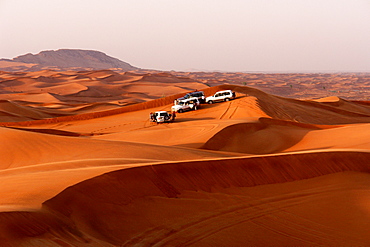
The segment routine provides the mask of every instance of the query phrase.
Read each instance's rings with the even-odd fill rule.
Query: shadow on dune
[[[181,117],[179,118],[179,114],[177,114],[177,116],[178,118],[176,118],[174,123],[179,122],[177,123],[184,122],[194,121],[197,120],[195,121],[204,120],[210,120],[215,119],[210,117],[198,118],[185,118]]]
[[[87,136],[91,136],[95,134],[90,133],[80,133],[67,131],[54,129],[36,129],[22,128],[12,127],[8,127],[8,128],[20,130],[32,132],[34,132],[46,134],[64,136],[74,137]]]
[[[76,229],[70,222],[61,218],[57,217],[49,212],[43,211],[34,211],[30,212],[22,211],[18,211],[14,212],[0,212],[0,238],[1,246],[23,246],[26,241],[28,246],[71,246],[70,244],[80,245],[90,242],[82,236],[84,235]],[[63,236],[63,238],[54,237],[55,235]],[[36,241],[31,241],[32,238],[37,239]],[[44,241],[41,239],[43,238],[47,239]]]

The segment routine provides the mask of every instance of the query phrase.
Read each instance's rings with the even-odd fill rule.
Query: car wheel
[[[178,113],[182,113],[183,111],[184,110],[180,109],[179,108]]]
[[[207,102],[209,103],[207,104],[213,104],[213,101],[211,100]]]
[[[229,98],[225,98],[225,101],[229,101],[231,99]]]

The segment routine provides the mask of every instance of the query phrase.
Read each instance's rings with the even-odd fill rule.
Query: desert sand
[[[110,70],[88,71],[63,71],[44,70],[31,72],[0,72],[0,246],[370,246],[370,103],[365,95],[368,75],[364,75],[363,91],[352,91],[349,83],[335,76],[326,75],[331,88],[342,88],[352,93],[350,98],[319,89],[327,86],[312,87],[315,81],[307,75],[301,75],[301,90],[292,97],[283,97],[284,93],[272,93],[259,88],[275,81],[277,89],[297,90],[284,84],[283,75],[255,78],[255,86],[239,82],[234,84],[224,83],[247,75],[212,73],[214,77],[198,73],[115,72]],[[207,97],[224,88],[236,91],[236,100],[209,105],[204,103],[198,110],[178,114],[173,123],[156,124],[149,121],[149,112],[170,109],[174,100],[190,91],[202,90]],[[285,78],[298,76],[285,74]]]

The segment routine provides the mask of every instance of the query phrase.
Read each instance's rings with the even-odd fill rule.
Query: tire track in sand
[[[226,109],[223,113],[219,118],[219,119],[223,119],[223,118],[229,110],[231,105],[231,100],[230,102],[229,100],[228,105]]]
[[[185,224],[175,224],[171,226],[163,226],[154,228],[146,231],[126,242],[123,246],[190,246],[206,238],[225,230],[247,222],[253,221],[253,223],[270,231],[288,238],[299,242],[304,246],[316,246],[325,243],[332,245],[336,243],[339,245],[344,242],[348,241],[348,237],[344,233],[342,238],[338,238],[336,230],[285,211],[283,209],[298,205],[305,198],[317,193],[307,192],[299,195],[295,194],[279,196],[279,197],[256,200],[252,202],[239,204],[226,210],[211,213],[207,216],[199,217]],[[363,242],[350,239],[354,242],[359,242],[358,246],[364,245]],[[328,191],[321,193],[331,193]],[[301,218],[297,221],[297,217]],[[281,204],[282,200],[285,203]]]

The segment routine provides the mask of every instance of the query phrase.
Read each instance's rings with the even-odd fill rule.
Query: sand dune
[[[254,235],[264,234],[266,244],[273,240],[276,245],[332,245],[340,243],[346,245],[366,243],[367,232],[363,230],[346,232],[346,236],[354,235],[348,239],[341,237],[337,240],[332,239],[336,226],[331,222],[321,218],[320,206],[326,207],[325,211],[336,207],[323,204],[315,205],[316,201],[324,195],[347,206],[363,210],[364,203],[359,198],[352,204],[340,198],[346,194],[356,197],[352,191],[369,190],[368,174],[352,172],[330,176],[331,182],[322,184],[318,183],[316,188],[310,186],[308,181],[300,182],[291,182],[337,172],[352,171],[369,172],[369,168],[363,163],[369,159],[369,153],[346,152],[313,153],[257,158],[251,158],[158,165],[154,167],[143,167],[114,172],[86,181],[68,189],[44,204],[47,209],[56,211],[71,219],[87,219],[79,222],[79,227],[93,236],[117,245],[123,243],[130,245],[140,244],[157,245],[184,245],[188,244],[198,246],[216,244],[218,240],[224,241],[230,238],[229,234],[234,230],[233,236],[238,236],[237,243],[249,243],[253,245],[260,243],[244,232],[252,231]],[[345,215],[346,220],[359,220],[359,227],[366,226],[361,214],[351,213],[351,217]],[[110,211],[118,212],[110,217],[106,215],[91,220],[85,216]],[[84,205],[96,199],[102,203],[94,203],[87,213]],[[337,209],[324,219],[343,217],[335,214],[341,211]],[[298,225],[300,229],[288,231],[291,235],[285,236],[283,232]],[[271,186],[273,184],[290,181],[291,185]],[[348,187],[336,181],[342,179],[351,185]],[[277,222],[273,219],[279,216],[284,217]],[[284,220],[291,221],[283,228]],[[305,189],[293,188],[294,184]],[[309,210],[314,204],[318,209]],[[326,162],[326,166],[321,166],[321,162]],[[343,160],[339,166],[337,160]],[[363,178],[356,182],[356,177]],[[270,186],[259,186],[268,183]]]
[[[110,70],[88,71],[59,71],[46,70],[31,72],[0,72],[0,206],[0,246],[367,246],[370,242],[369,233],[370,212],[369,203],[370,179],[370,105],[368,101],[352,100],[335,95],[317,93],[312,97],[316,89],[328,84],[319,83],[308,75],[250,75],[248,83],[257,87],[240,86],[245,74],[210,73],[193,73],[115,72]],[[209,105],[203,103],[199,110],[179,113],[173,123],[157,124],[148,121],[149,113],[158,110],[170,110],[174,100],[192,90],[202,90],[208,96],[226,88],[236,92],[236,100]],[[302,89],[299,99],[287,98],[258,90],[274,83],[280,89],[288,86],[284,78],[299,79],[313,90]],[[338,76],[320,75],[321,80],[326,79],[332,89],[341,85]],[[231,79],[239,81],[239,85],[224,83]]]
[[[261,154],[283,152],[290,151],[313,150],[324,149],[351,148],[370,149],[368,128],[370,128],[370,124],[365,124],[349,126],[337,126],[333,127],[321,126],[297,124],[293,122],[279,121],[273,120],[266,118],[261,118],[258,123],[242,123],[229,126],[223,129],[209,139],[203,147],[205,149],[256,154]]]
[[[74,106],[84,104],[85,111],[90,108],[94,112],[93,108],[88,106],[98,103],[109,103],[117,105],[109,109],[119,108],[121,106],[139,103],[155,99],[198,89],[206,88],[206,85],[188,78],[179,78],[167,73],[156,73],[136,74],[132,72],[128,72],[118,73],[110,70],[88,71],[73,72],[69,71],[62,71],[42,70],[44,71],[26,72],[2,72],[0,75],[0,100],[12,100],[23,106],[29,107],[33,107],[35,103],[40,104],[51,103],[63,105],[63,111],[59,115],[66,115],[67,105],[71,110],[69,115],[82,113],[75,110]],[[9,113],[4,121],[5,122],[15,122],[27,120],[15,117],[13,121]],[[40,116],[38,119],[50,118]],[[102,111],[108,108],[101,108]]]
[[[35,89],[37,90],[30,91],[30,93],[36,93],[43,90],[43,88],[47,87],[48,93],[60,95],[66,95],[75,94],[88,89],[88,87],[82,85],[77,83],[62,84],[62,85],[51,86],[45,83],[43,84],[41,84],[37,87],[41,88],[39,90]]]
[[[178,147],[169,147],[135,143],[99,140],[94,140],[83,138],[75,138],[66,132],[64,136],[53,134],[51,131],[47,134],[38,133],[34,131],[4,128],[0,128],[1,134],[1,153],[2,161],[0,169],[5,169],[55,162],[63,161],[67,160],[71,161],[75,160],[101,158],[130,158],[143,159],[166,160],[184,160],[184,155],[186,155],[186,159],[192,159],[201,158],[207,156],[223,156],[225,155],[206,151],[189,149],[185,149]],[[22,153],[18,153],[30,139],[32,145],[24,149]],[[141,154],[139,150],[146,150],[145,154]]]
[[[1,100],[0,103],[0,120],[5,122],[10,121],[24,121],[36,119],[45,118],[56,117],[49,113],[34,109],[31,107],[23,106],[14,102],[6,100]]]
[[[4,195],[2,205],[12,204],[23,207],[40,207],[42,201],[57,194],[62,189],[81,180],[118,168],[121,164],[132,166],[137,163],[151,163],[161,161],[169,161],[189,159],[202,159],[208,157],[226,157],[230,155],[198,150],[141,144],[126,142],[91,140],[84,138],[77,138],[75,133],[55,130],[47,132],[36,129],[32,131],[4,128],[0,128],[0,137],[1,141],[0,156],[2,160],[0,170],[0,176],[2,180],[0,194]],[[20,192],[15,195],[16,200],[11,195],[16,187],[25,194],[26,198],[19,198]],[[54,179],[65,176],[69,178],[56,181]],[[32,201],[28,196],[32,194]],[[42,191],[41,188],[49,188]]]
[[[25,243],[32,243],[31,235],[36,236],[45,243],[53,243],[52,239],[76,245],[90,244],[97,245],[99,240],[108,244],[134,246],[138,244],[163,246],[184,245],[202,246],[223,243],[233,243],[239,246],[243,245],[306,246],[320,245],[333,246],[339,245],[356,246],[366,245],[368,238],[366,210],[366,198],[369,188],[369,168],[366,163],[369,159],[369,152],[320,152],[232,159],[224,159],[175,163],[151,166],[145,166],[111,172],[82,182],[65,190],[57,196],[45,202],[42,210],[38,212],[30,212],[28,217],[21,213],[2,213],[0,217],[9,225],[22,220],[23,226],[11,228],[9,235],[18,237],[18,241]],[[68,241],[69,236],[75,236]]]

